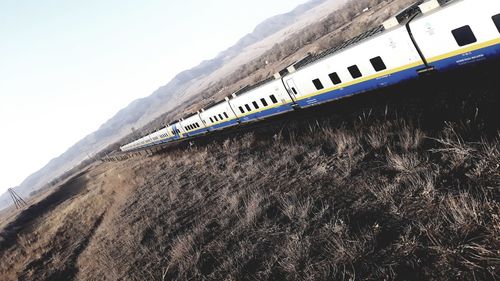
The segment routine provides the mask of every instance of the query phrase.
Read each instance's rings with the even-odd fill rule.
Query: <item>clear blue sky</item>
[[[215,56],[219,52],[235,43],[240,37],[252,31],[256,24],[273,15],[289,11],[307,0],[258,0],[246,1],[214,0],[210,1],[196,0],[169,1],[148,0],[0,0],[0,192],[17,185],[26,177],[63,152],[73,144],[96,129],[119,110],[137,98],[147,96],[160,86],[165,84],[177,73]]]

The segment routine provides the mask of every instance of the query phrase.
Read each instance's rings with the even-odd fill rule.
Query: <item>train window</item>
[[[261,100],[261,104],[262,103],[264,107],[268,106],[268,104],[266,100],[264,99],[266,98],[262,98]]]
[[[452,30],[452,33],[457,43],[460,47],[471,44],[477,42],[477,40],[474,34],[469,25],[468,25]]]
[[[500,32],[500,14],[498,14],[494,16],[493,15],[492,19],[496,26],[499,32]]]
[[[222,114],[227,118],[229,118],[228,114],[225,112]]]
[[[253,101],[252,104],[254,105],[255,109],[259,109],[259,107],[257,103],[258,102]]]
[[[201,127],[200,126],[198,122],[195,123],[196,127],[197,128]]]
[[[222,120],[224,119],[221,114],[218,114],[218,115],[221,121]]]
[[[387,68],[384,62],[380,56],[370,59],[370,61],[374,69],[374,70],[378,72],[386,69]]]
[[[239,109],[241,113],[244,113],[244,111],[242,107],[240,105]]]
[[[273,103],[277,103],[278,102],[275,96],[273,95],[271,95],[269,96],[271,100]]]
[[[245,108],[249,111],[251,111],[251,109],[249,105],[247,104],[245,104]]]
[[[213,122],[214,124],[214,122],[212,118],[213,117],[209,117],[209,118],[212,124]]]
[[[291,89],[294,94],[297,95],[298,94],[297,90],[293,87]]]
[[[357,65],[353,65],[353,66],[348,67],[348,69],[353,79],[355,79],[361,77],[362,75]]]
[[[335,71],[334,73],[330,73],[329,76],[329,77],[334,85],[336,85],[342,83],[342,82],[339,76]]]
[[[320,79],[315,79],[312,81],[317,90],[320,90],[324,88],[323,84],[321,83]]]
[[[217,121],[219,121],[217,117],[218,116],[214,116],[214,119]]]

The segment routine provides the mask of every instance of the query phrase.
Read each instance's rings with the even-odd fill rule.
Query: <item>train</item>
[[[271,77],[251,86],[246,87],[222,100],[172,123],[157,131],[120,147],[122,152],[129,152],[167,143],[200,137],[208,133],[251,122],[261,122],[273,116],[334,101],[351,96],[397,84],[436,72],[443,72],[500,58],[500,0],[430,0],[418,2],[376,27],[318,55],[309,55]]]

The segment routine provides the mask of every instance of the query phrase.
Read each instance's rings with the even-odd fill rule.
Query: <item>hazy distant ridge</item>
[[[60,156],[53,159],[45,166],[25,179],[15,190],[22,196],[28,196],[31,192],[40,188],[48,182],[79,163],[87,157],[87,153],[92,154],[117,141],[130,132],[131,127],[139,128],[163,113],[159,111],[164,103],[175,103],[176,94],[180,94],[192,81],[209,74],[222,67],[224,63],[235,57],[244,49],[294,23],[298,17],[313,8],[328,0],[312,0],[304,4],[300,5],[290,12],[272,17],[257,25],[253,32],[246,35],[238,41],[235,45],[220,53],[214,59],[203,61],[197,66],[176,75],[169,83],[155,91],[148,97],[135,100],[102,125],[98,129],[75,144]],[[11,203],[9,193],[4,193],[0,198],[0,209]]]

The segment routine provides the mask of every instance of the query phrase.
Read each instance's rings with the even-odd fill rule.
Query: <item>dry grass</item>
[[[497,93],[498,85],[488,91],[496,98],[477,94],[463,100],[462,84],[450,89],[447,97],[429,101],[439,90],[423,95],[416,89],[415,96],[422,102],[410,105],[406,95],[395,111],[380,104],[381,93],[373,94],[379,104],[371,110],[358,109],[360,104],[370,104],[368,97],[352,98],[323,109],[327,116],[315,116],[304,121],[291,118],[281,123],[245,134],[185,148],[172,149],[161,154],[133,158],[120,162],[104,164],[69,182],[38,205],[29,216],[19,216],[12,226],[17,235],[8,243],[0,241],[1,280],[496,280],[500,278],[500,142]],[[479,117],[467,118],[467,112],[479,100],[483,101]],[[300,110],[300,120],[309,113]],[[459,118],[451,118],[453,111]]]
[[[218,143],[120,163],[119,170],[97,178],[90,189],[60,205],[30,232],[19,235],[16,247],[3,252],[2,256],[16,262],[0,268],[5,281],[23,278],[27,280],[62,280],[63,274],[70,274],[79,280],[319,280],[397,279],[412,280],[432,279],[491,280],[498,278],[500,231],[500,207],[498,200],[500,146],[498,138],[473,142],[464,141],[451,125],[432,138],[423,130],[403,121],[364,120],[348,129],[348,125],[335,128],[324,122],[313,123],[303,135],[291,128],[266,139],[252,134]],[[98,222],[90,237],[84,235]],[[74,256],[82,242],[85,246]],[[124,185],[129,193],[122,194]]]
[[[437,137],[425,139],[424,131],[403,121],[377,121],[357,125],[359,129],[333,128],[325,123],[313,125],[314,142],[324,144],[319,147],[311,143],[310,135],[287,130],[269,139],[257,138],[255,134],[185,151],[177,151],[148,158],[137,177],[147,177],[143,184],[139,185],[111,219],[104,221],[80,259],[82,266],[77,279],[86,280],[321,280],[396,279],[413,280],[432,279],[491,280],[498,277],[499,226],[499,204],[488,189],[492,186],[476,186],[498,176],[498,157],[490,155],[498,151],[498,139],[479,142],[467,142],[450,139],[447,128]],[[457,185],[446,178],[454,178],[458,164],[469,163],[464,174],[471,180]],[[378,126],[385,128],[383,136],[377,138],[385,145],[374,147],[374,134],[381,134]],[[473,155],[456,160],[466,151]],[[94,257],[106,257],[104,262]]]

